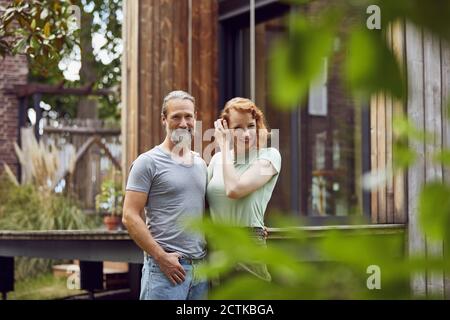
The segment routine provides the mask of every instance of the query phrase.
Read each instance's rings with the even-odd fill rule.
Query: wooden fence
[[[46,145],[55,145],[59,150],[60,176],[63,177],[57,188],[64,189],[69,192],[76,195],[83,208],[89,212],[95,211],[95,197],[100,191],[101,184],[104,179],[120,174],[122,169],[120,162],[122,151],[120,129],[109,125],[100,120],[86,119],[73,119],[75,120],[55,121],[50,121],[46,120],[43,127],[43,134],[42,139]],[[73,170],[73,174],[69,173]]]

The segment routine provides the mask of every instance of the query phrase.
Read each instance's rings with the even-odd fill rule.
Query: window
[[[346,94],[338,72],[345,52],[337,38],[335,44],[335,56],[329,61],[324,57],[322,76],[310,85],[308,99],[293,112],[281,112],[272,103],[269,96],[270,80],[268,75],[269,51],[276,38],[289,33],[286,23],[292,10],[300,10],[306,14],[310,14],[307,6],[295,7],[276,1],[255,1],[255,7],[250,9],[250,1],[240,1],[222,0],[220,4],[220,105],[223,106],[227,100],[235,96],[252,97],[252,84],[255,89],[253,98],[258,106],[264,111],[270,128],[279,130],[279,146],[283,161],[281,174],[267,211],[276,210],[300,215],[309,224],[345,223],[351,215],[360,215],[370,218],[370,194],[363,191],[358,179],[365,172],[370,171],[369,146],[369,112],[364,108],[357,108]],[[254,42],[251,41],[250,10],[255,10]],[[251,48],[254,44],[254,54],[255,76],[251,75]]]

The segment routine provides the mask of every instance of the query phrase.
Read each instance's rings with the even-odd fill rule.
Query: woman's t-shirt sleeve
[[[273,166],[277,173],[279,173],[281,169],[281,155],[279,151],[275,148],[268,148],[259,153],[258,159],[262,160],[266,160],[270,162]]]

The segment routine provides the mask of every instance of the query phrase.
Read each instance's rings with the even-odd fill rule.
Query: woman
[[[268,134],[263,113],[251,100],[243,98],[235,98],[227,102],[220,118],[215,123],[215,138],[220,150],[212,158],[208,168],[208,176],[207,197],[213,222],[223,223],[252,228],[260,242],[265,245],[264,228],[264,216],[267,205],[272,195],[281,167],[281,156],[277,149],[266,147]],[[257,264],[240,264],[244,269],[269,282],[271,278],[265,265]]]

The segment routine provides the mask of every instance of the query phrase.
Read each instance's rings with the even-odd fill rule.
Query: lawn
[[[15,282],[15,291],[8,293],[8,300],[44,300],[59,299],[74,295],[81,294],[86,292],[82,290],[72,290],[67,288],[66,278],[62,277],[54,277],[52,273],[47,273],[34,277]]]

